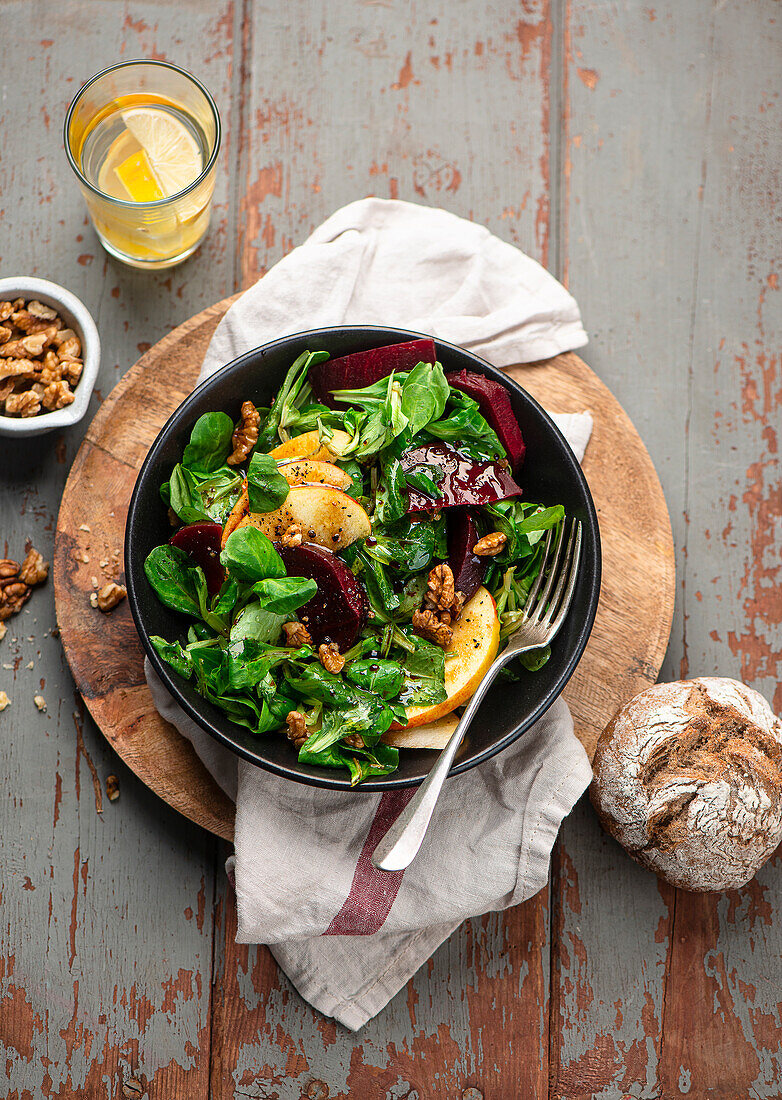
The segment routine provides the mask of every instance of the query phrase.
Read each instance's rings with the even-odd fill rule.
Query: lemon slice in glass
[[[202,156],[197,142],[184,124],[166,111],[153,108],[141,107],[122,112],[122,119],[127,129],[140,145],[148,160],[155,178],[165,197],[170,197],[185,189],[198,177],[202,169]]]
[[[127,192],[132,201],[139,203],[153,202],[165,198],[164,194],[155,177],[146,154],[143,149],[133,153],[120,163],[114,170],[116,175]]]

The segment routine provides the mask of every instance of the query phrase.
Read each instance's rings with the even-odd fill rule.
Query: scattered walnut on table
[[[11,701],[9,697],[5,691],[0,691],[0,711],[2,711],[9,706]]]
[[[295,621],[290,621],[283,624],[283,633],[284,631],[287,646],[298,648],[305,645],[311,645],[312,641],[311,637],[307,628],[303,623]]]
[[[233,451],[226,460],[229,465],[238,465],[248,457],[258,440],[259,435],[260,415],[252,402],[248,400],[241,405],[241,418],[233,433],[232,439]]]
[[[336,642],[320,644],[318,651],[319,659],[323,667],[328,671],[337,675],[341,671],[345,663],[345,658],[340,652]]]
[[[432,610],[425,609],[414,612],[412,622],[414,632],[425,639],[447,649],[453,638],[453,631],[450,625],[440,620]]]
[[[18,613],[31,594],[31,589],[26,585],[15,580],[13,580],[0,588],[0,621],[5,620]]]
[[[119,782],[117,776],[113,774],[111,774],[106,777],[106,793],[110,802],[116,801],[119,797],[120,793]]]
[[[49,565],[42,556],[36,549],[31,547],[26,556],[19,570],[19,579],[25,584],[29,586],[34,586],[42,583],[48,578]]]
[[[2,559],[0,562],[0,580],[18,576],[20,567],[19,563],[11,559]]]
[[[472,552],[477,556],[494,556],[500,553],[504,547],[507,541],[506,534],[496,531],[486,535],[473,545]]]
[[[98,609],[102,612],[106,613],[114,609],[127,595],[127,591],[124,586],[112,581],[101,587],[97,593],[96,601]]]
[[[287,737],[297,749],[301,748],[308,738],[305,715],[299,711],[293,710],[288,713],[286,717],[287,731]]]
[[[46,703],[45,698],[39,694],[34,696],[34,702],[37,708],[41,712],[46,712]]]

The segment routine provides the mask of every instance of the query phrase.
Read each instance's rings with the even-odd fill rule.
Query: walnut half
[[[258,441],[260,420],[260,415],[252,402],[248,400],[241,405],[241,418],[233,433],[232,439],[233,451],[226,460],[229,465],[239,465],[248,457]]]
[[[440,646],[444,649],[448,648],[453,638],[453,631],[447,623],[441,621],[432,610],[425,609],[414,612],[412,622],[414,632],[420,636]]]

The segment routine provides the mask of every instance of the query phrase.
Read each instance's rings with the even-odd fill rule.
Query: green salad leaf
[[[245,526],[234,530],[229,536],[220,556],[221,562],[227,571],[239,581],[252,584],[270,577],[285,577],[285,566],[269,538],[255,527]]]
[[[247,472],[247,483],[250,511],[254,513],[266,513],[274,511],[284,503],[288,495],[290,486],[286,479],[280,472],[275,459],[270,455],[256,451],[251,459]]]

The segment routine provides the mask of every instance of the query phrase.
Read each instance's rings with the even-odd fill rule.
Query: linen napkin
[[[371,866],[372,851],[414,793],[414,789],[373,794],[326,791],[286,781],[238,759],[214,741],[180,710],[147,662],[147,678],[160,713],[190,739],[202,760],[236,804],[235,854],[227,863],[237,891],[238,942],[266,943],[300,994],[321,1012],[356,1030],[377,1013],[465,918],[524,902],[546,884],[551,850],[561,822],[591,781],[591,769],[562,698],[515,744],[491,760],[447,782],[419,856],[405,872],[384,873]],[[565,289],[537,263],[479,226],[441,210],[395,201],[366,198],[338,211],[234,303],[217,329],[204,360],[202,379],[247,350],[288,333],[342,323],[374,323],[409,328],[460,344],[499,366],[545,358],[587,343],[577,305]],[[556,418],[580,461],[591,433],[592,418],[588,412]]]

